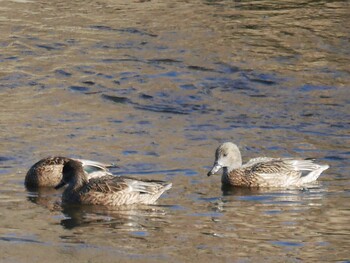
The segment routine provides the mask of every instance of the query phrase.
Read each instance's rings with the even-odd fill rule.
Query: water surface
[[[350,260],[349,198],[350,194],[349,163],[350,93],[348,1],[342,1],[208,1],[104,1],[1,1],[0,14],[0,96],[1,117],[0,172],[0,261],[9,262],[67,261],[86,262],[146,262],[341,262]],[[113,173],[173,181],[173,188],[161,197],[157,205],[134,209],[124,208],[112,210],[101,207],[61,207],[58,203],[61,192],[47,190],[27,191],[23,185],[25,173],[34,162],[49,155],[63,155],[116,163],[121,167],[113,169]],[[219,176],[207,178],[206,174],[213,162],[215,148],[223,141],[234,141],[241,148],[244,161],[256,156],[311,157],[331,166],[313,187],[302,189],[221,189]]]

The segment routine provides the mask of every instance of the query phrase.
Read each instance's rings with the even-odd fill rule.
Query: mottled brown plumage
[[[76,161],[72,160],[64,165],[63,172],[63,177],[61,183],[55,187],[59,188],[67,183],[68,185],[63,194],[62,199],[64,203],[72,203],[109,206],[115,206],[137,204],[152,204],[160,197],[162,193],[171,188],[172,184],[167,182],[154,180],[144,180],[132,178],[131,177],[109,176],[87,180],[86,176],[80,163]]]
[[[64,164],[73,159],[65,157],[56,156],[54,157],[49,157],[42,159],[33,165],[28,171],[25,177],[25,185],[30,188],[33,187],[54,187],[61,181],[62,177],[62,171]],[[80,162],[81,162],[84,168],[86,174],[89,178],[102,177],[100,176],[110,175],[108,169],[109,165],[98,162],[88,160],[80,159],[75,159]]]
[[[242,166],[242,160],[240,152],[237,146],[230,141],[219,146],[215,154],[215,160],[213,168],[208,172],[208,176],[216,173],[223,167],[222,183],[227,185],[247,187],[279,187],[300,186],[315,181],[323,171],[330,167],[327,165],[320,165],[313,162],[313,160],[309,160],[286,158],[278,158],[260,157],[252,159]]]

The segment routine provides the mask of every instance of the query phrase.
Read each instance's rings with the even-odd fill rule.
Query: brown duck
[[[62,198],[63,203],[70,203],[94,205],[112,206],[116,206],[138,204],[152,204],[167,190],[171,188],[172,184],[168,182],[152,180],[144,180],[121,176],[106,176],[98,178],[88,179],[80,162],[73,160],[71,160],[63,166],[63,177],[61,182],[54,188],[58,189],[68,183],[68,187],[64,190]]]
[[[61,181],[62,177],[62,171],[64,164],[73,159],[65,157],[57,156],[55,157],[49,157],[42,159],[33,165],[28,171],[25,177],[25,183],[26,187],[54,187]],[[112,174],[108,171],[108,167],[111,167],[112,165],[102,163],[89,160],[79,159],[74,159],[82,164],[85,173],[89,179],[103,176]]]
[[[246,187],[282,187],[301,186],[316,181],[317,179],[323,171],[329,168],[329,166],[317,164],[312,160],[307,159],[279,158],[260,157],[252,159],[242,166],[242,161],[241,154],[238,147],[233,142],[226,142],[218,147],[215,154],[215,161],[212,169],[208,172],[208,176],[217,173],[221,168],[223,169],[222,178],[222,184],[227,185]]]

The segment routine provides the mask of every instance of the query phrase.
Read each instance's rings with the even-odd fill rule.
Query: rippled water
[[[0,1],[0,76],[1,138],[0,151],[0,262],[74,261],[109,262],[123,261],[210,262],[340,262],[350,260],[350,203],[349,154],[350,130],[349,5],[348,1],[131,1]],[[101,207],[59,207],[60,192],[44,190],[37,192],[29,192],[23,187],[24,176],[28,168],[40,158],[57,154],[116,163],[121,167],[112,169],[114,173],[173,181],[173,188],[160,198],[159,205],[111,210]],[[288,190],[221,189],[219,176],[207,178],[206,173],[213,162],[215,148],[222,142],[231,140],[239,144],[245,160],[259,155],[312,157],[331,166],[313,188]]]

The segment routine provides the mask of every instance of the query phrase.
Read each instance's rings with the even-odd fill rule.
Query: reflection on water
[[[42,188],[27,188],[28,191],[27,200],[33,203],[41,206],[50,210],[60,210],[60,206],[61,198],[62,191],[60,191],[53,189],[44,187]]]
[[[129,3],[105,0],[100,1],[49,2],[31,1],[2,1],[0,8],[1,32],[0,49],[0,129],[2,140],[0,147],[0,205],[1,209],[0,246],[1,261],[16,262],[45,260],[56,261],[117,261],[185,262],[212,261],[248,262],[349,261],[349,195],[350,191],[349,160],[349,44],[348,1],[199,1],[191,2],[137,1]],[[25,173],[32,164],[49,155],[62,155],[117,163],[120,167],[113,173],[172,181],[174,187],[160,198],[157,205],[116,209],[80,206],[61,206],[61,192],[47,189],[24,189],[23,182]],[[263,189],[221,188],[220,177],[207,178],[206,173],[211,165],[215,148],[223,141],[233,141],[238,144],[245,159],[264,155],[286,157],[294,156],[314,158],[331,166],[320,178],[320,183],[301,189]]]
[[[61,220],[61,224],[64,228],[71,229],[75,227],[81,227],[102,224],[109,228],[122,230],[130,232],[147,232],[147,229],[152,229],[152,226],[147,226],[147,222],[151,222],[161,218],[165,211],[160,209],[162,207],[154,206],[141,206],[115,207],[117,208],[94,206],[64,206],[62,212],[65,218]]]

